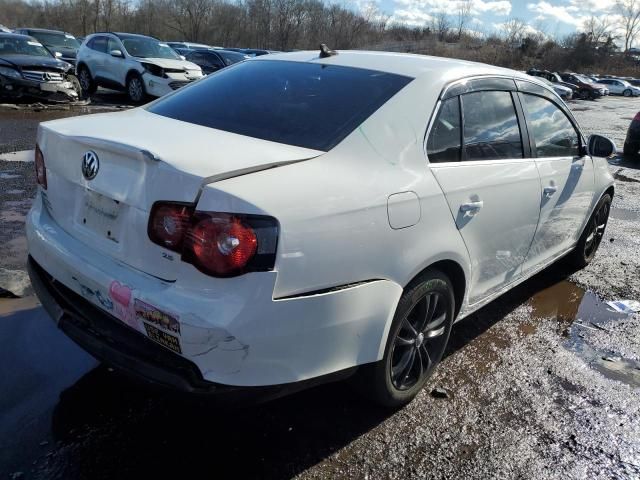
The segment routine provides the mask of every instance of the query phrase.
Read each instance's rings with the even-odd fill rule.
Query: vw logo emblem
[[[99,170],[99,161],[98,157],[96,153],[92,151],[87,151],[83,156],[81,169],[84,177],[87,180],[91,180],[95,178]]]
[[[51,80],[51,76],[50,74],[45,72],[46,73],[43,73],[42,77],[45,82],[47,82]]]

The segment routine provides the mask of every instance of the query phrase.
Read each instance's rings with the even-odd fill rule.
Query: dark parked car
[[[27,96],[43,98],[67,100],[77,100],[82,93],[72,65],[57,58],[38,41],[32,37],[10,33],[0,33],[0,97],[15,97]]]
[[[66,62],[75,65],[77,52],[80,46],[80,42],[72,35],[63,31],[33,28],[22,28],[14,30],[16,33],[33,37],[45,46],[54,55]]]
[[[545,70],[531,69],[526,73],[529,75],[544,78],[549,81],[571,89],[573,93],[572,94],[572,98],[578,98],[579,96],[578,92],[580,88],[575,84],[563,81],[561,77],[556,73]]]
[[[586,76],[570,72],[559,73],[560,78],[564,81],[574,84],[579,88],[578,93],[579,98],[584,99],[590,99],[594,100],[603,96],[608,95],[608,90],[604,85],[596,83],[590,78]]]
[[[260,56],[273,53],[280,53],[279,51],[271,50],[260,49],[242,48],[226,48],[226,50],[228,50],[243,53],[250,56],[254,57],[256,56]]]
[[[192,62],[201,67],[204,74],[209,74],[233,64],[251,58],[247,55],[239,52],[221,49],[212,50],[210,49],[201,49],[188,52],[185,56],[187,60]]]
[[[623,150],[625,157],[631,157],[635,159],[640,158],[640,112],[638,112],[630,123],[624,145]]]

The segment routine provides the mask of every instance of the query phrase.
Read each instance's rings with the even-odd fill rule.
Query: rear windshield
[[[265,140],[324,151],[328,151],[340,142],[383,104],[413,79],[408,77],[364,69],[299,62],[250,60],[224,69],[148,106],[149,111],[169,118]]]

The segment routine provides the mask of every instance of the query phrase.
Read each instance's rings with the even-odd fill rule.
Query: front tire
[[[571,254],[567,258],[570,264],[577,269],[581,269],[587,266],[593,259],[604,235],[609,215],[612,200],[610,194],[605,194],[599,201],[594,210],[576,246]]]
[[[82,88],[78,78],[74,75],[68,75],[68,81],[72,83],[73,87],[76,92],[78,96],[77,101],[84,100],[85,97],[84,92]]]
[[[590,98],[590,92],[586,89],[581,89],[580,91],[579,89],[578,95],[581,100],[586,100]]]
[[[436,269],[428,269],[408,285],[400,299],[387,339],[383,360],[364,368],[360,385],[366,390],[366,395],[382,406],[396,408],[408,403],[418,394],[434,371],[445,351],[453,323],[455,308],[454,294],[452,284],[448,277]]]
[[[81,66],[78,72],[78,81],[83,92],[85,97],[96,92],[97,88],[97,84],[95,82],[92,78],[89,69],[85,66]]]
[[[127,81],[126,87],[129,98],[133,103],[137,104],[141,103],[145,100],[146,96],[144,85],[142,78],[139,74],[135,73],[130,75]]]
[[[626,97],[631,97],[632,95],[632,93],[630,89],[626,89],[623,91],[623,95]]]

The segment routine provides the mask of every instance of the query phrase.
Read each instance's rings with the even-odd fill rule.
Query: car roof
[[[0,32],[0,38],[13,38],[31,40],[36,40],[32,37],[27,35],[21,34],[12,33]]]
[[[37,28],[33,28],[23,27],[25,28],[20,28],[17,30],[27,30],[31,32],[52,33],[60,34],[64,35],[68,33],[64,32],[66,31],[49,29]]]
[[[484,75],[506,76],[536,82],[530,75],[512,70],[469,61],[415,54],[385,52],[375,51],[337,51],[336,55],[320,58],[319,51],[301,51],[286,53],[276,53],[257,57],[251,61],[275,61],[280,60],[326,64],[360,68],[397,74],[416,78],[429,75],[435,79],[440,78],[442,83],[471,76]],[[542,85],[546,85],[541,82],[537,82]]]
[[[156,38],[151,36],[139,34],[126,33],[120,32],[102,32],[103,34],[105,33],[109,33],[116,36],[117,37],[121,40],[127,39],[130,38],[147,38],[155,40],[159,40]]]

